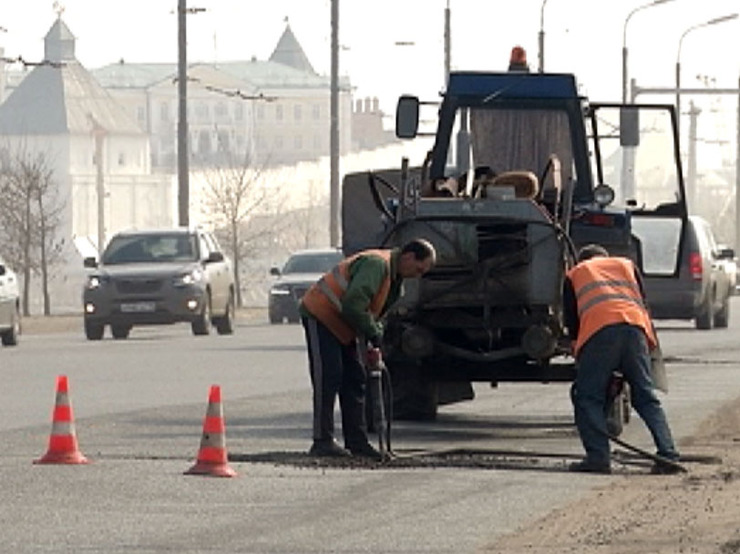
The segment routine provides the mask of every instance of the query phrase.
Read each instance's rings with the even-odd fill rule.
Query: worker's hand
[[[368,346],[368,348],[380,348],[382,340],[382,332],[381,334],[377,334],[371,337],[367,340]]]
[[[373,368],[379,367],[382,361],[382,354],[380,348],[374,347],[369,347],[367,350],[367,361],[368,367]]]

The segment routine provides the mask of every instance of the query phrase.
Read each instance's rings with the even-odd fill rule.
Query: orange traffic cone
[[[75,431],[72,408],[68,393],[68,383],[66,375],[57,376],[57,386],[55,407],[53,412],[52,429],[47,453],[39,459],[34,460],[34,464],[85,464],[90,462],[79,450]]]
[[[225,446],[225,427],[221,399],[221,391],[219,386],[214,385],[210,387],[209,402],[203,425],[203,432],[199,451],[196,463],[185,474],[193,475],[207,475],[219,477],[233,477],[238,474],[228,465],[227,454]]]

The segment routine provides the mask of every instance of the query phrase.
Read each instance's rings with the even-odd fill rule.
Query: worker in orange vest
[[[379,364],[382,333],[381,317],[398,298],[403,279],[419,278],[432,268],[436,260],[436,253],[432,244],[423,239],[413,239],[401,248],[362,251],[344,260],[320,278],[304,295],[299,308],[306,338],[313,395],[313,442],[308,455],[328,457],[357,456],[379,460],[382,456],[368,441],[365,413],[365,396],[366,374],[362,358],[366,357]],[[334,407],[338,396],[341,410],[344,448],[337,443],[334,437]]]
[[[620,372],[629,384],[632,405],[650,431],[659,456],[677,461],[678,455],[664,411],[656,394],[651,372],[650,350],[658,345],[652,321],[646,305],[644,290],[639,272],[631,260],[620,257],[610,257],[607,251],[599,245],[586,245],[579,251],[577,264],[567,272],[563,295],[565,324],[574,343],[573,349],[576,360],[576,377],[572,392],[576,425],[586,453],[585,459],[569,466],[571,471],[602,473],[611,473],[609,442],[606,421],[607,388],[615,371]],[[657,463],[653,467],[654,473],[668,473],[674,470],[673,466]]]

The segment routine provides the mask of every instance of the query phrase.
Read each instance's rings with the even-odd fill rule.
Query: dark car
[[[270,289],[268,301],[268,314],[270,323],[274,324],[281,323],[286,319],[292,323],[299,322],[298,304],[303,295],[313,283],[343,259],[342,251],[335,249],[315,249],[294,252],[288,259],[282,269],[272,267],[270,273],[278,277]]]
[[[214,236],[210,233],[195,229],[177,228],[165,230],[119,232],[110,240],[99,263],[93,258],[85,258],[85,266],[94,269],[88,276],[83,295],[84,320],[85,334],[89,340],[99,340],[103,337],[105,325],[110,325],[113,338],[126,339],[133,326],[189,322],[194,335],[208,335],[213,324],[220,335],[233,333],[234,309],[234,283],[231,265],[224,256]]]
[[[716,243],[710,224],[699,216],[690,216],[684,230],[683,240],[685,241],[684,255],[680,261],[678,279],[664,278],[657,276],[645,277],[646,296],[652,315],[655,319],[676,319],[695,320],[696,329],[727,328],[729,321],[729,299],[734,293],[736,267],[735,254],[732,248],[719,247]],[[664,244],[664,249],[643,253],[643,265],[648,265],[654,270],[665,260],[670,260],[671,254],[678,251],[678,245]],[[654,232],[660,232],[659,226],[655,226]],[[666,263],[666,270],[670,269]]]

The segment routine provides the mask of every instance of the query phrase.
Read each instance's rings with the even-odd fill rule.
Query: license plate
[[[134,302],[132,303],[121,303],[121,312],[128,313],[154,312],[156,308],[155,302]]]

